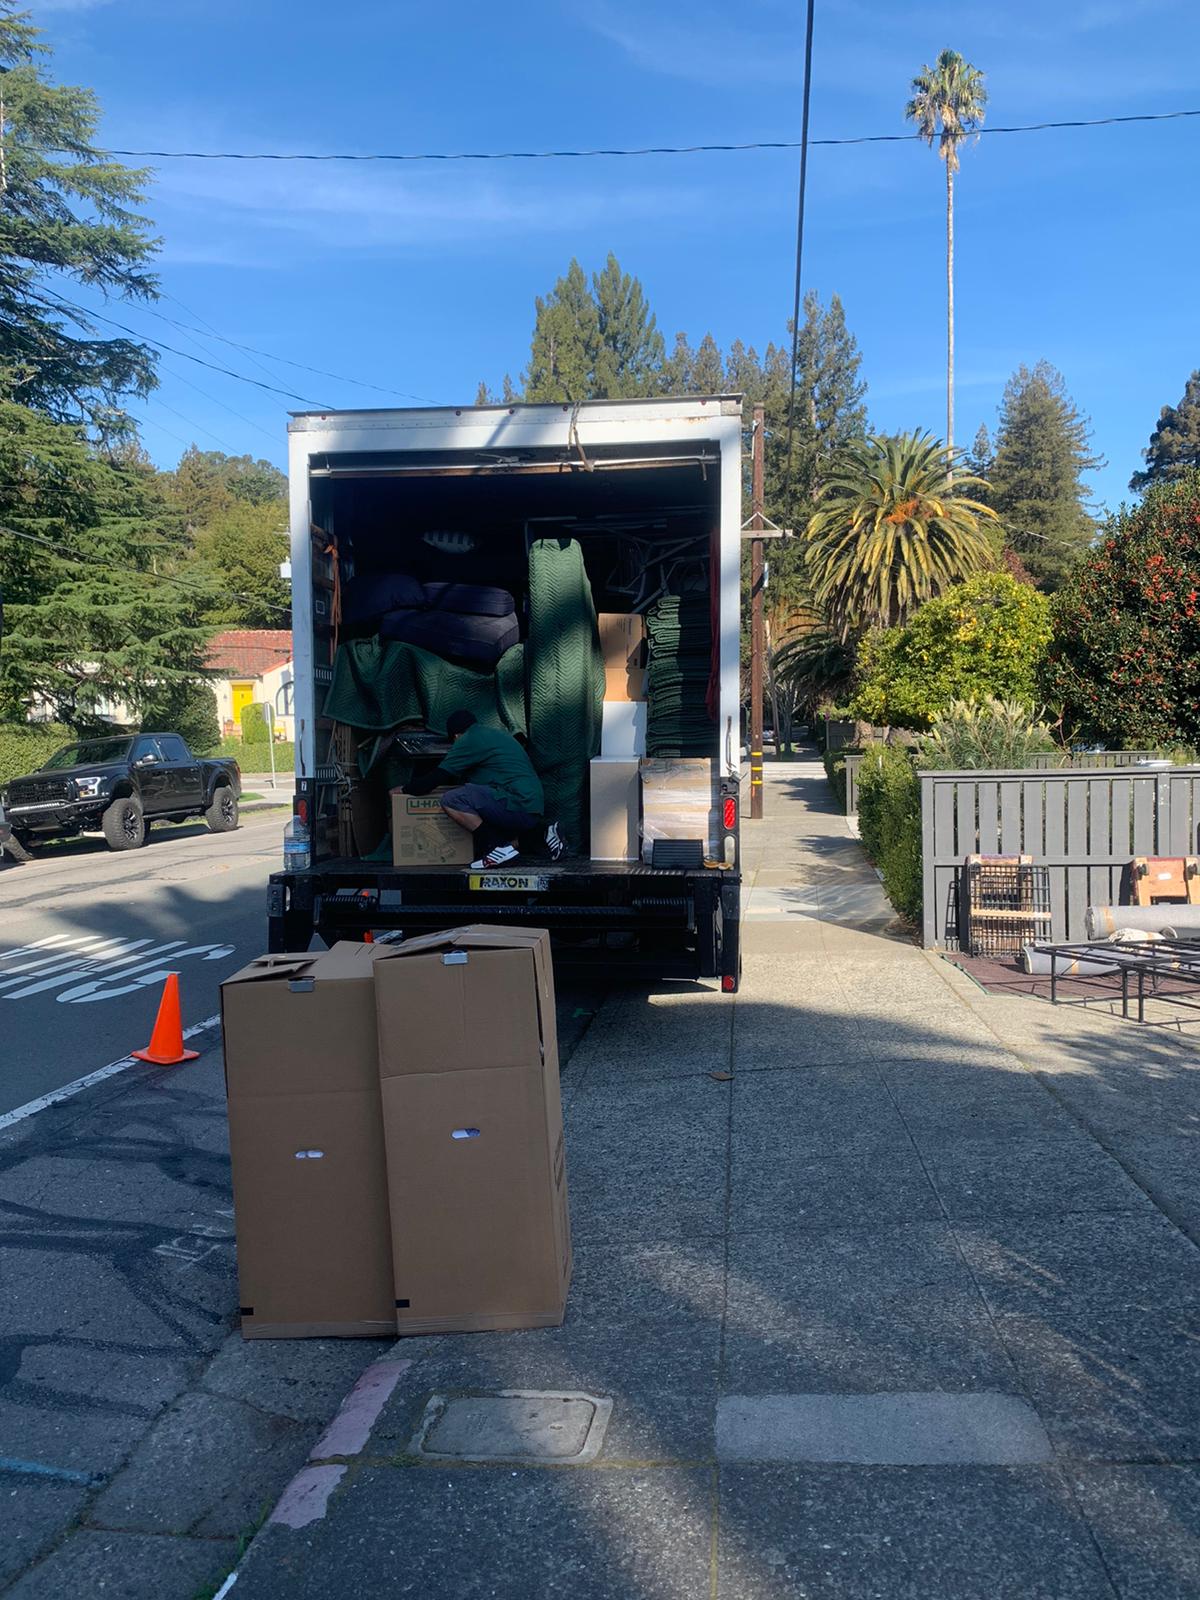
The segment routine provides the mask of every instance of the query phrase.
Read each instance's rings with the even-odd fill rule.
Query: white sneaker
[[[566,842],[559,831],[557,822],[551,822],[545,831],[545,842],[552,860],[556,862],[566,853],[567,847]]]
[[[476,871],[496,869],[519,858],[519,850],[511,844],[503,844],[495,848],[482,858],[471,863],[471,870]]]

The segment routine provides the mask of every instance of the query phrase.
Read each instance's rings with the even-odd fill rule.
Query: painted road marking
[[[87,1088],[119,1073],[136,1064],[132,1056],[127,1055],[52,1092],[0,1116],[0,1132],[5,1129],[47,1108],[72,1097]],[[219,1024],[220,1017],[219,1013],[183,1031],[185,1041]]]
[[[68,985],[56,998],[61,1003],[90,1003],[115,998],[162,982],[184,959],[223,960],[235,954],[236,946],[223,942],[188,946],[182,938],[154,945],[149,938],[130,940],[119,937],[84,941],[64,940],[51,950],[29,946],[10,951],[0,951],[0,963],[8,962],[12,956],[35,954],[35,959],[0,967],[0,998],[19,1001]]]

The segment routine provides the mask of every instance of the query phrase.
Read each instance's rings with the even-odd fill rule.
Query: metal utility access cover
[[[503,1391],[488,1395],[433,1395],[410,1448],[415,1455],[434,1460],[580,1462],[593,1459],[600,1451],[613,1401],[582,1393]]]

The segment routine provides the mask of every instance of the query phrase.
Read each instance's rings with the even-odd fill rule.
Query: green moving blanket
[[[649,657],[647,684],[648,711],[647,754],[653,758],[710,756],[714,749],[715,726],[705,706],[711,665],[712,636],[709,602],[706,597],[664,595],[647,614]]]
[[[589,761],[600,752],[604,683],[604,669],[591,586],[578,542],[567,538],[534,540],[529,556],[529,716],[530,754],[545,789],[547,818],[557,820],[572,852],[583,852],[587,842]]]
[[[447,715],[459,707],[472,711],[482,724],[516,733],[527,733],[525,706],[525,647],[519,643],[506,652],[492,672],[479,671],[449,662],[415,645],[371,637],[348,641],[339,647],[334,664],[333,680],[324,701],[323,714],[356,729],[384,733],[405,722],[420,723],[432,731],[444,734]]]

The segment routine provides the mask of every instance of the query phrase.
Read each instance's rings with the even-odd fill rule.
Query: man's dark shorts
[[[491,826],[512,831],[513,835],[537,828],[541,820],[539,816],[512,807],[508,800],[487,784],[467,783],[444,792],[440,797],[443,809],[474,813]]]

